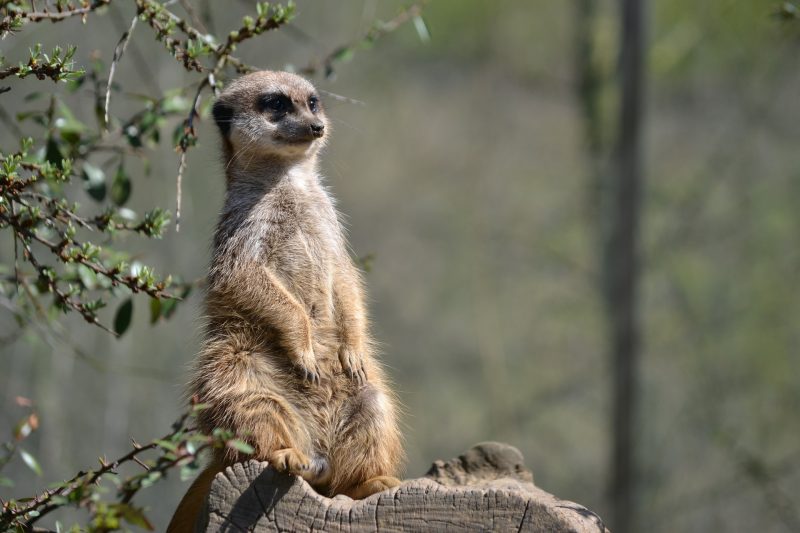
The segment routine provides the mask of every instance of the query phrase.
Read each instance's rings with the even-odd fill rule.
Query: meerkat
[[[375,355],[369,332],[361,275],[350,256],[338,213],[318,171],[318,153],[326,142],[330,127],[316,89],[304,78],[285,72],[261,71],[236,79],[220,94],[211,111],[221,135],[227,188],[224,206],[215,233],[205,301],[206,326],[203,344],[195,362],[188,394],[207,406],[198,413],[200,429],[209,432],[218,427],[232,430],[255,449],[253,456],[243,456],[232,450],[219,450],[183,498],[167,531],[192,531],[215,474],[234,462],[251,458],[268,461],[275,469],[302,477],[324,496],[344,494],[357,500],[399,484],[398,472],[403,456],[394,398]]]

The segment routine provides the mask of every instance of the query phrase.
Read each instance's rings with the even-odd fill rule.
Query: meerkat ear
[[[217,126],[219,129],[223,137],[227,138],[229,135],[231,127],[231,122],[234,113],[232,107],[224,102],[219,100],[214,103],[212,110],[212,113]]]

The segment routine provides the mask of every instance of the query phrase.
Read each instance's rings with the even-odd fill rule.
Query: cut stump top
[[[598,515],[578,504],[560,499],[534,486],[532,472],[526,467],[521,453],[514,447],[502,443],[488,442],[476,445],[460,456],[449,461],[436,461],[424,477],[405,481],[399,486],[362,500],[353,500],[345,495],[327,498],[318,494],[302,479],[275,471],[265,462],[250,461],[236,464],[216,476],[198,527],[199,532],[255,532],[259,533],[293,531],[304,532],[431,531],[521,531],[603,533],[608,532]]]

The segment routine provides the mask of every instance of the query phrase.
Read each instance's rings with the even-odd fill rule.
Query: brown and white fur
[[[198,415],[203,431],[221,428],[232,430],[255,448],[254,459],[269,461],[276,469],[303,477],[321,494],[362,498],[400,483],[396,477],[403,455],[400,436],[395,417],[395,401],[375,356],[368,329],[361,277],[348,252],[346,241],[331,196],[321,183],[316,156],[326,140],[329,125],[315,88],[306,80],[290,73],[265,71],[246,75],[232,82],[216,101],[212,111],[222,137],[228,192],[215,235],[206,298],[207,321],[204,344],[195,362],[189,393],[208,406]],[[219,451],[185,496],[167,531],[191,531],[215,474],[234,461],[246,459],[229,450]]]

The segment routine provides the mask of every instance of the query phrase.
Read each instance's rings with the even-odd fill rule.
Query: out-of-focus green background
[[[435,0],[423,12],[431,40],[425,44],[409,24],[337,68],[336,80],[316,80],[321,88],[365,102],[363,106],[327,99],[334,132],[321,166],[348,222],[353,251],[372,258],[367,280],[375,336],[403,404],[409,478],[423,473],[434,459],[452,457],[480,440],[501,440],[520,447],[541,488],[607,515],[611,380],[599,283],[597,223],[575,79],[576,3],[563,0]],[[642,236],[642,339],[638,519],[641,531],[789,531],[800,522],[800,67],[800,25],[770,16],[779,2],[670,0],[650,2]],[[182,384],[200,339],[200,295],[197,291],[169,322],[150,327],[146,298],[136,299],[133,329],[118,341],[70,316],[66,321],[75,345],[107,363],[107,369],[96,370],[65,344],[50,345],[34,329],[0,347],[0,428],[15,422],[14,396],[30,397],[39,408],[41,429],[28,446],[40,459],[46,476],[35,479],[20,463],[10,474],[20,481],[15,489],[0,489],[0,496],[19,496],[129,449],[131,436],[145,441],[163,434],[182,409]],[[125,245],[140,251],[142,260],[188,279],[203,277],[224,186],[214,125],[203,119],[185,178],[181,229],[154,243],[133,238]],[[300,0],[294,26],[254,40],[239,51],[247,62],[268,68],[302,65],[361,33],[375,17],[390,18],[402,3],[366,0],[319,2]],[[0,44],[7,59],[22,59],[33,42],[78,44],[78,63],[97,52],[108,64],[121,30],[107,14],[85,27],[75,19],[58,25],[40,24]],[[143,23],[137,30],[116,78],[126,91],[148,93],[191,82]],[[166,142],[149,178],[133,165],[133,208],[174,207],[177,158]],[[618,42],[616,2],[598,1],[597,62],[613,70]],[[142,493],[161,530],[187,485],[174,478]],[[236,27],[249,8],[246,2],[209,2],[217,30]],[[10,116],[43,103],[22,98],[46,82],[23,80],[0,103]],[[85,117],[93,114],[90,95],[66,96]],[[2,125],[1,146],[16,147],[16,133]],[[120,21],[129,21],[134,7],[117,1]],[[126,97],[115,95],[112,106],[125,110]],[[4,240],[0,253],[7,261],[14,251]]]

